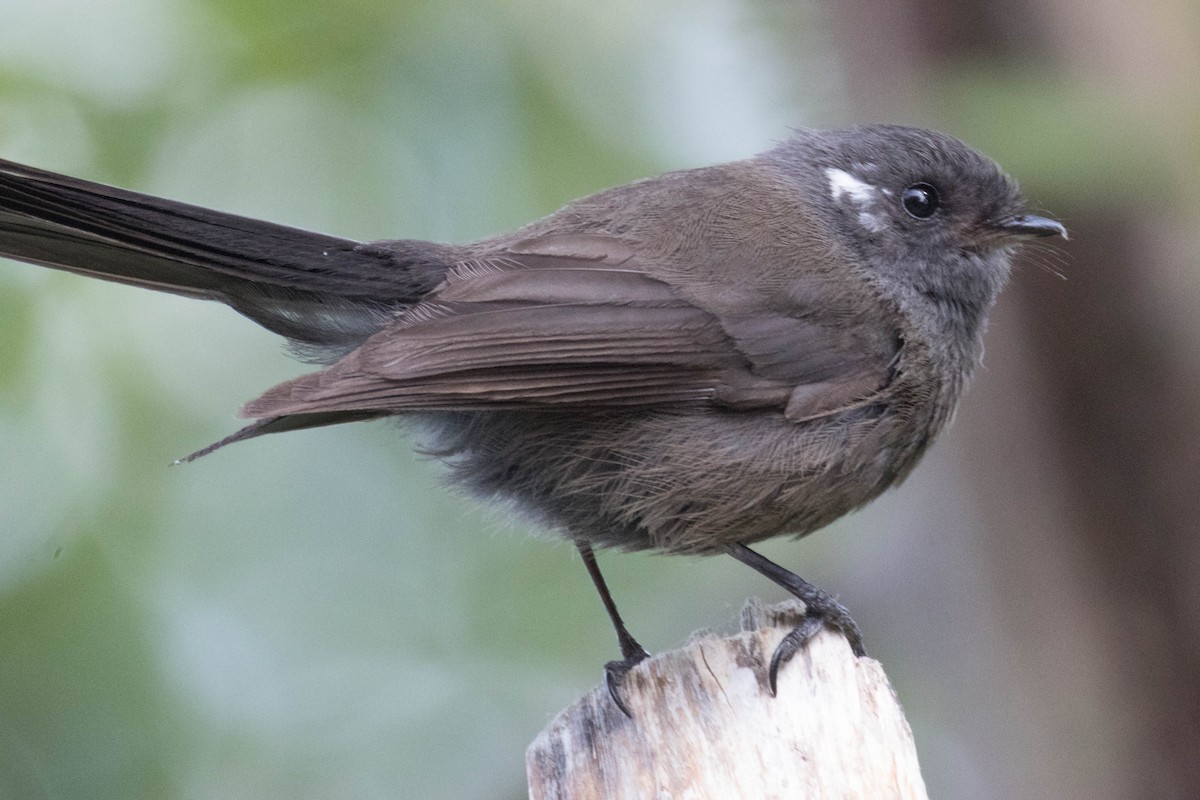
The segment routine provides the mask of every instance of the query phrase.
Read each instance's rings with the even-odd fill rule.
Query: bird
[[[779,535],[805,536],[870,501],[908,475],[949,420],[979,358],[988,314],[1010,274],[1014,249],[1024,238],[1068,235],[1060,222],[1028,213],[1017,185],[997,164],[952,136],[918,128],[875,124],[832,130],[800,129],[762,153],[739,161],[666,173],[587,196],[511,232],[460,244],[401,239],[360,242],[185,204],[0,160],[0,255],[77,274],[224,304],[287,341],[316,370],[270,388],[241,408],[248,425],[180,462],[265,434],[396,416],[411,424],[420,447],[445,462],[448,483],[566,537],[576,546],[616,632],[621,658],[605,664],[605,682],[616,706],[629,715],[620,690],[624,676],[649,654],[628,631],[598,566],[595,549],[732,556],[802,600],[806,615],[776,648],[767,670],[773,694],[779,669],[824,626],[843,633],[856,656],[866,655],[858,625],[834,597],[759,554],[751,545]]]

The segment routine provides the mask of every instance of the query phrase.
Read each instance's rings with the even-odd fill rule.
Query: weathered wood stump
[[[633,718],[622,715],[602,684],[559,714],[528,748],[526,761],[532,800],[637,800],[813,798],[926,799],[912,734],[879,662],[867,658],[855,659],[843,637],[824,631],[780,670],[778,697],[771,697],[765,670],[775,646],[800,618],[802,605],[790,603],[766,608],[753,601],[742,612],[742,631],[727,637],[698,633],[684,647],[652,657],[627,674],[622,692]]]

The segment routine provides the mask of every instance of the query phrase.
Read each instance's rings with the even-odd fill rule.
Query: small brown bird
[[[805,602],[807,617],[778,648],[768,669],[773,690],[778,668],[824,624],[843,631],[856,654],[864,653],[858,629],[842,605],[747,546],[778,534],[806,535],[872,499],[907,475],[949,418],[979,356],[986,316],[1007,279],[1014,245],[1024,236],[1067,235],[1060,223],[1027,214],[1014,183],[991,161],[948,135],[899,126],[864,126],[834,131],[804,131],[754,158],[650,178],[581,199],[510,234],[461,245],[399,240],[359,243],[138,194],[0,161],[0,254],[85,275],[223,303],[289,340],[299,354],[325,368],[272,388],[242,410],[254,423],[190,457],[261,434],[395,415],[410,418],[449,467],[450,481],[483,498],[504,502],[576,542],[616,629],[624,658],[605,666],[610,690],[621,709],[620,680],[646,653],[626,630],[595,563],[593,546],[697,554],[730,553]]]

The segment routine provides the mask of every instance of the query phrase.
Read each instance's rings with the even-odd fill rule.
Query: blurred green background
[[[1200,595],[1197,591],[1200,424],[1200,225],[1200,9],[1183,0],[1121,6],[1076,0],[844,2],[765,0],[571,0],[252,2],[241,0],[104,0],[86,4],[0,1],[0,157],[350,238],[468,239],[511,228],[586,193],[660,171],[752,155],[797,127],[880,119],[944,128],[987,151],[1020,179],[1035,204],[1067,222],[1073,242],[1033,253],[996,312],[985,365],[953,429],[903,489],[802,543],[773,542],[764,551],[848,603],[893,681],[914,727],[931,796],[950,798],[1200,797]],[[270,335],[226,309],[9,263],[0,264],[0,798],[516,798],[524,795],[523,748],[556,711],[593,685],[618,649],[574,550],[438,488],[438,466],[412,454],[400,426],[374,423],[265,438],[177,468],[170,461],[234,430],[238,404],[302,370]],[[632,632],[652,651],[676,646],[698,627],[730,628],[745,597],[781,594],[732,560],[600,555]]]

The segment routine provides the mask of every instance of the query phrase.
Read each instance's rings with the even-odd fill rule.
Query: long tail
[[[435,284],[446,267],[439,257],[449,249],[423,242],[360,243],[128,191],[0,160],[0,255],[106,280],[225,303],[319,358],[336,358],[379,329],[397,308],[409,304]],[[264,418],[180,461],[188,461],[231,443],[264,434],[378,417],[370,413],[329,413]]]
[[[94,277],[187,296],[222,301],[267,328],[306,346],[342,349],[355,344],[377,329],[390,310],[411,301],[420,291],[409,272],[388,249],[123,190],[0,160],[0,255]]]

